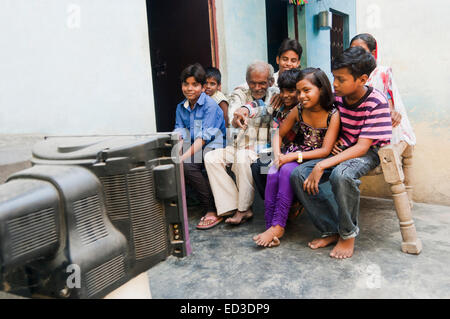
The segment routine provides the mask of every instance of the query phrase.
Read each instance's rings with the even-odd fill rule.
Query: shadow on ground
[[[448,234],[450,219],[450,207],[424,204],[415,204],[413,212],[419,236],[423,243],[423,251],[419,256],[401,253],[401,238],[398,221],[392,200],[362,198],[359,224],[362,231],[356,241],[354,256],[348,260],[336,260],[328,257],[333,246],[313,251],[306,244],[318,234],[306,214],[289,223],[280,246],[275,248],[261,248],[256,246],[251,237],[264,230],[264,211],[260,198],[254,206],[255,217],[243,225],[231,226],[222,223],[210,230],[196,230],[195,226],[201,216],[200,210],[193,208],[189,209],[189,226],[193,254],[184,258],[171,257],[149,270],[152,298],[190,298],[194,299],[213,298],[375,298],[450,298],[450,241]]]

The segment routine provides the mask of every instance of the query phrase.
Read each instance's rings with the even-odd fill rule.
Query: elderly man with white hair
[[[209,212],[202,218],[197,226],[198,229],[208,229],[220,223],[225,216],[233,216],[226,219],[226,223],[237,225],[244,222],[253,216],[251,208],[254,198],[254,184],[251,171],[251,165],[258,157],[258,150],[266,147],[270,140],[270,125],[272,109],[269,104],[273,95],[279,93],[278,88],[272,86],[274,82],[274,71],[271,65],[262,61],[255,61],[247,67],[246,78],[246,85],[241,85],[234,89],[230,96],[229,113],[230,123],[235,129],[234,138],[228,139],[229,142],[227,148],[214,150],[205,155],[205,165],[217,209],[217,212]],[[226,168],[229,164],[236,178],[236,184],[227,172]],[[230,129],[226,131],[234,131]]]

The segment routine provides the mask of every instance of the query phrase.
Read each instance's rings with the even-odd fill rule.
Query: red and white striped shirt
[[[335,105],[339,110],[341,118],[341,130],[339,139],[343,142],[345,146],[350,147],[356,144],[359,138],[365,138],[373,140],[372,146],[383,146],[390,143],[392,135],[392,124],[389,106],[387,99],[381,92],[371,87],[367,87],[368,91],[360,101],[352,105],[348,105],[342,97],[335,96]]]

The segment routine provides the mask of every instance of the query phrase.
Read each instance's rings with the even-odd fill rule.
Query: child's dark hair
[[[333,61],[332,66],[332,71],[343,68],[347,68],[355,80],[361,76],[365,74],[369,76],[376,67],[376,61],[372,54],[366,51],[361,47],[351,47],[347,49],[339,56]]]
[[[350,42],[350,46],[354,41],[359,40],[360,40],[364,41],[371,52],[377,49],[377,42],[375,38],[370,34],[366,33],[356,35]]]
[[[292,70],[287,70],[281,73],[279,76],[277,83],[279,88],[282,89],[295,89],[298,76],[300,72],[298,69],[290,69]]]
[[[185,82],[187,78],[192,77],[194,77],[197,82],[203,85],[206,81],[206,74],[204,69],[199,63],[195,63],[195,64],[190,65],[183,70],[180,76],[180,78],[181,82]]]
[[[332,91],[330,82],[327,76],[324,71],[319,68],[307,68],[300,71],[297,78],[297,82],[307,79],[309,81],[315,86],[319,88],[320,92],[320,97],[319,102],[322,107],[327,111],[331,111],[333,109],[334,101],[334,95]]]
[[[205,69],[206,75],[206,79],[210,78],[214,78],[216,80],[217,84],[221,84],[221,74],[220,70],[214,67],[209,67]]]
[[[285,52],[290,50],[294,51],[298,56],[300,61],[302,54],[303,50],[301,45],[297,40],[288,38],[284,40],[283,41],[280,46],[278,52],[278,57],[282,57],[280,56]]]

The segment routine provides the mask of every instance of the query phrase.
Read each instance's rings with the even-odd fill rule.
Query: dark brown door
[[[333,63],[334,59],[338,56],[343,53],[344,49],[344,16],[334,13],[332,15],[332,27],[330,31],[331,58],[331,63]]]
[[[212,60],[208,0],[171,1],[161,0],[147,0],[147,5],[153,84],[157,128],[157,132],[166,132],[174,130],[176,105],[184,99],[181,90],[180,74],[186,66],[198,62],[205,67],[212,66]]]

